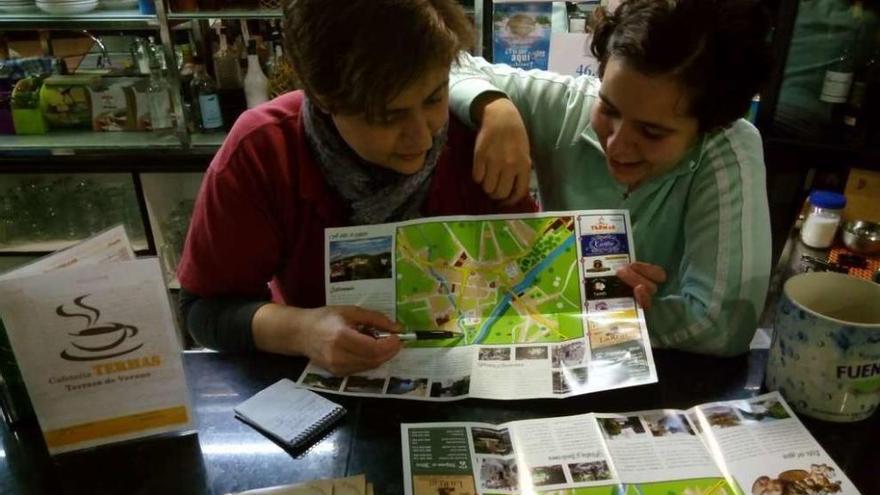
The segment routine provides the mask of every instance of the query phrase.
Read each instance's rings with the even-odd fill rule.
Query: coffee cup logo
[[[64,318],[82,318],[86,320],[86,328],[67,334],[73,337],[68,348],[59,353],[61,358],[70,361],[93,361],[116,357],[133,352],[142,347],[143,343],[126,342],[138,335],[138,328],[132,325],[113,322],[99,324],[101,313],[99,309],[86,305],[83,301],[91,294],[86,294],[73,299],[73,305],[81,309],[81,313],[65,310],[65,305],[59,305],[56,309],[56,314]]]

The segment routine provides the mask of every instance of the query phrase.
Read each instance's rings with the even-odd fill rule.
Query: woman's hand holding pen
[[[660,266],[642,262],[634,262],[623,267],[617,270],[617,276],[625,283],[633,288],[634,296],[639,306],[646,310],[650,309],[653,297],[656,293],[658,289],[658,285],[664,283],[667,278],[665,270]]]
[[[401,348],[401,341],[395,336],[378,340],[357,330],[362,327],[369,327],[392,333],[399,333],[400,326],[380,313],[355,306],[328,306],[312,309],[306,309],[270,304],[260,308],[254,318],[253,328],[255,343],[260,350],[284,354],[305,355],[317,365],[338,376],[342,376],[377,367],[396,355]]]

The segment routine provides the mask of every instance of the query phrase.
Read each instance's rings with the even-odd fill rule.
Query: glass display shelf
[[[82,241],[84,239],[76,239],[72,240],[64,239],[51,240],[45,240],[21,241],[0,246],[0,250],[4,253],[50,253],[70,247]],[[146,239],[131,238],[132,248],[136,251],[145,251],[149,248]]]
[[[6,152],[47,150],[54,151],[67,150],[80,151],[110,151],[148,149],[178,149],[182,147],[180,140],[174,132],[96,132],[84,130],[80,131],[55,131],[41,135],[0,135],[0,156]]]
[[[196,133],[190,135],[190,145],[192,148],[203,149],[211,149],[215,150],[221,146],[227,135],[225,132],[219,133]]]
[[[112,10],[99,10],[82,14],[53,15],[42,12],[35,8],[33,12],[23,13],[0,13],[0,27],[4,30],[19,29],[23,30],[42,29],[62,29],[79,28],[102,29],[159,29],[159,23],[156,15],[142,14],[135,10],[116,11]]]
[[[283,15],[282,9],[258,9],[256,10],[232,10],[210,11],[178,12],[169,12],[167,15],[169,20],[196,20],[213,18],[218,19],[281,19]]]

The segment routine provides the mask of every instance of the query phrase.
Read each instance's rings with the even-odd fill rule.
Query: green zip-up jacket
[[[521,71],[463,54],[459,66],[453,66],[450,83],[450,106],[460,120],[470,123],[470,105],[477,96],[487,91],[504,92],[518,108],[527,127],[544,210],[599,209],[613,208],[630,210],[637,259],[663,267],[667,275],[646,315],[652,345],[722,356],[746,353],[765,301],[771,266],[771,237],[761,136],[755,127],[741,119],[722,130],[704,134],[671,171],[645,182],[627,196],[625,187],[614,180],[607,171],[605,156],[590,123],[592,106],[598,101],[599,80],[590,76],[572,77],[541,71]]]

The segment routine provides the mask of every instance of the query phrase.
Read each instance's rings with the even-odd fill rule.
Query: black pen
[[[376,338],[386,338],[392,335],[396,335],[401,341],[426,340],[440,340],[461,338],[462,334],[457,332],[438,330],[423,330],[421,331],[416,331],[400,333],[384,332],[381,331],[376,333]]]
[[[377,339],[381,339],[396,335],[401,341],[428,340],[440,340],[461,338],[462,334],[459,332],[440,330],[420,330],[400,333],[388,332],[366,327],[362,327],[358,330]]]

